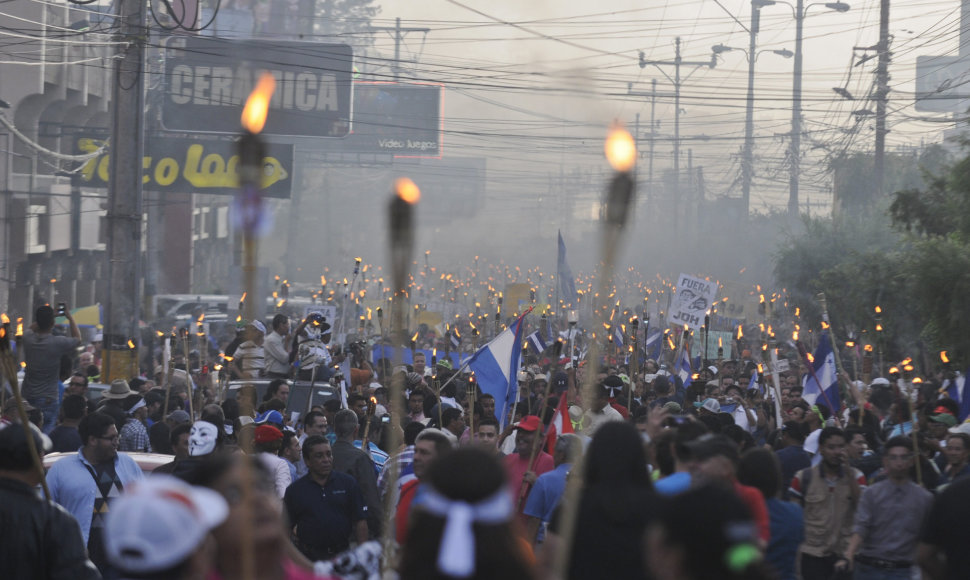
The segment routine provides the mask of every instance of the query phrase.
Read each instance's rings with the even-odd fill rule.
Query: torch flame
[[[873,349],[872,345],[868,344],[867,343],[864,347],[864,351],[868,353],[870,353],[874,350]]]
[[[128,339],[127,344],[130,349],[134,349],[135,347],[135,345],[132,340]]]
[[[320,276],[321,286],[325,286],[327,282],[325,276],[323,275]]]
[[[416,331],[412,337],[411,338],[411,343],[416,342],[417,339],[419,335],[420,334]]]
[[[420,199],[420,191],[417,185],[411,180],[405,177],[403,177],[396,180],[395,185],[395,192],[401,199],[409,204],[416,204]]]
[[[18,317],[17,322],[16,330],[16,334],[15,336],[19,337],[23,335],[23,319]]]
[[[0,322],[2,322],[2,324],[9,324],[10,320],[6,313],[2,313],[1,315],[0,313]]]
[[[244,292],[241,297],[240,300],[241,303],[245,301],[247,294],[247,292]]]
[[[722,348],[722,337],[718,337],[718,348]]]
[[[241,119],[242,127],[254,134],[262,131],[266,121],[270,100],[275,90],[276,80],[270,73],[263,73],[256,86],[250,94],[245,104]]]
[[[740,339],[743,337],[743,332],[742,327],[740,324],[738,327],[737,338]]]
[[[611,166],[617,171],[625,172],[630,170],[634,166],[637,154],[636,145],[632,136],[619,123],[615,123],[611,128],[604,143],[604,152],[607,159]]]
[[[875,308],[875,313],[877,314],[881,314],[882,310],[880,306],[876,305]]]
[[[950,361],[947,355],[947,352],[948,351],[944,350],[940,352],[940,357],[942,362],[945,363],[949,363]]]
[[[796,329],[794,332],[793,330],[792,339],[793,341],[797,341],[798,339],[798,332]]]
[[[374,404],[375,405],[377,404],[377,400],[376,397],[372,396],[371,398],[370,396],[370,402]]]

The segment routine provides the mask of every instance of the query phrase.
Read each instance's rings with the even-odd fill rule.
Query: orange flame
[[[2,324],[9,324],[10,320],[6,313],[2,313],[1,315],[0,313],[0,322],[2,322]]]
[[[876,305],[874,310],[876,314],[881,314],[882,310],[880,306]]]
[[[948,351],[944,350],[940,352],[940,357],[942,362],[945,363],[949,363],[950,361],[947,355],[947,352]]]
[[[135,345],[132,340],[128,339],[127,344],[130,349],[134,349],[135,347]]]
[[[632,136],[619,123],[615,123],[611,128],[604,143],[604,152],[607,159],[614,170],[624,172],[629,171],[634,166],[637,156],[636,145]]]
[[[405,177],[403,177],[396,180],[395,185],[396,194],[404,201],[412,205],[416,203],[420,200],[420,191],[417,185],[411,180]]]
[[[270,100],[275,90],[276,80],[270,73],[263,73],[254,89],[247,99],[241,118],[242,127],[254,134],[262,131],[266,121]]]

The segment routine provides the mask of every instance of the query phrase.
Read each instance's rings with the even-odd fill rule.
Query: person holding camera
[[[73,356],[80,342],[81,335],[75,320],[64,303],[59,303],[57,314],[66,317],[70,327],[70,336],[56,336],[52,334],[55,321],[55,310],[46,304],[36,308],[34,321],[22,338],[22,346],[26,365],[22,391],[25,400],[43,413],[43,430],[46,435],[54,429],[59,412],[59,390],[61,359],[65,356]]]

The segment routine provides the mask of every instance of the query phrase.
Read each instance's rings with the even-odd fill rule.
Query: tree
[[[373,33],[370,28],[372,19],[380,13],[381,9],[380,5],[375,5],[374,0],[316,0],[315,11],[315,33],[323,36],[325,41],[337,41],[348,44],[354,47],[356,52],[372,45],[374,40]]]
[[[934,349],[949,351],[951,359],[970,362],[970,333],[965,325],[970,319],[970,303],[967,296],[970,285],[970,156],[946,168],[946,172],[928,180],[926,189],[907,189],[895,193],[889,211],[894,226],[906,234],[912,245],[912,250],[908,253],[906,269],[911,273],[910,283],[914,306],[924,322],[922,335]]]

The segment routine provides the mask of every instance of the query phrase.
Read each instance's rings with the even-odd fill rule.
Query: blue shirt
[[[355,523],[367,519],[367,508],[360,488],[354,478],[346,474],[332,471],[323,487],[308,475],[297,480],[286,489],[284,502],[291,524],[296,526],[296,533],[301,550],[312,560],[329,559],[334,555],[349,548],[349,539]]]
[[[523,513],[528,516],[532,516],[538,518],[544,522],[550,522],[553,511],[558,504],[565,490],[567,476],[572,466],[568,463],[563,463],[552,470],[539,476],[536,481],[533,488],[529,494]]]
[[[690,488],[691,480],[691,475],[687,472],[676,472],[654,482],[654,488],[658,494],[666,496],[672,496],[683,492]]]
[[[78,453],[57,461],[49,470],[46,477],[51,494],[51,499],[69,511],[79,523],[85,545],[88,541],[92,520],[95,501],[101,494],[90,470],[95,468],[78,450]],[[118,453],[114,461],[114,468],[118,478],[124,486],[144,478],[144,474],[134,460],[124,453]]]
[[[778,573],[779,580],[795,580],[795,564],[798,548],[804,537],[804,524],[802,507],[796,503],[784,501],[777,498],[771,498],[766,500],[770,521],[770,540],[766,552],[765,559]]]

